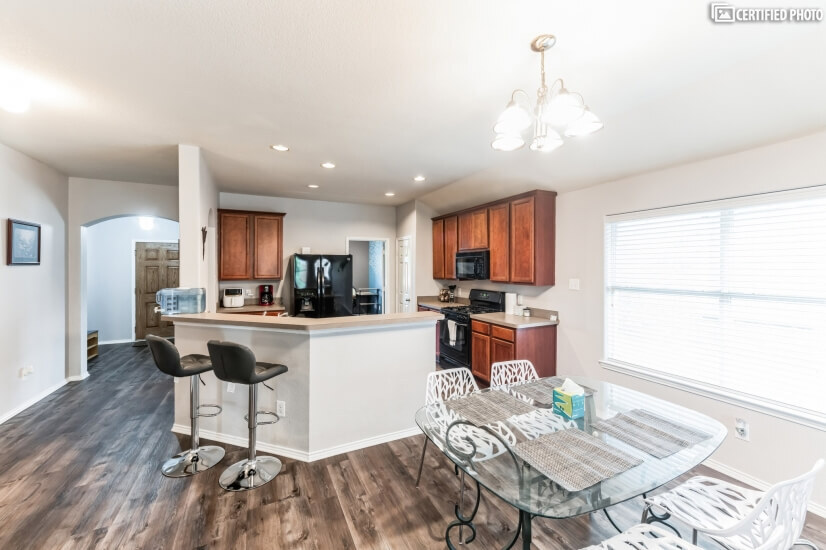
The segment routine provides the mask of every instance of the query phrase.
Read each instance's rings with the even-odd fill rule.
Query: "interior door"
[[[398,299],[397,312],[411,312],[411,269],[410,246],[410,237],[397,238],[397,256],[398,260],[397,279],[397,287]]]
[[[160,313],[155,312],[156,303],[155,298],[156,292],[163,288],[174,288],[179,286],[179,248],[178,243],[137,242],[135,251],[136,257],[135,293],[136,299],[135,340],[144,340],[147,334],[157,335],[163,337],[170,337],[174,335],[174,329],[172,323],[162,321]]]

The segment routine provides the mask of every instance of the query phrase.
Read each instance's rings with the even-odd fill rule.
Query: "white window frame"
[[[709,398],[808,426],[826,432],[826,415],[784,403],[764,399],[730,389],[701,382],[670,374],[666,375],[656,370],[625,362],[606,358],[608,346],[607,314],[605,309],[609,306],[604,302],[603,313],[603,359],[599,361],[600,365],[607,370],[616,372]],[[817,186],[709,201],[605,216],[604,225],[619,221],[707,211],[711,209],[724,209],[728,206],[737,207],[826,196],[826,185]],[[604,261],[603,286],[604,298],[608,279],[608,264]],[[607,242],[603,246],[603,259],[605,256]]]

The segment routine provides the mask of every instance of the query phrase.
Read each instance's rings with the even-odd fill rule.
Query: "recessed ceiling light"
[[[313,189],[315,189],[319,188],[319,185],[315,184],[310,184],[306,187]]]
[[[416,182],[421,182],[425,181],[426,177],[422,175],[418,175],[413,178],[413,180]]]
[[[395,193],[393,192],[387,192],[386,191],[385,196],[390,197],[395,196]]]
[[[289,151],[289,147],[285,145],[281,144],[277,144],[269,146],[274,150],[280,152],[285,152]]]
[[[327,169],[331,169],[335,168],[336,165],[334,163],[327,161],[329,162],[323,162],[320,166]]]

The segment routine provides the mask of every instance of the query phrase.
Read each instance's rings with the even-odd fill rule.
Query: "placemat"
[[[481,426],[503,420],[515,415],[524,414],[533,411],[534,407],[503,391],[493,390],[485,392],[476,393],[466,397],[446,401],[445,405],[464,418],[477,426]]]
[[[569,429],[541,436],[533,440],[525,441],[514,446],[514,452],[540,472],[569,491],[579,491],[623,472],[642,463],[642,460],[612,447],[603,441],[578,429]]]
[[[553,389],[556,387],[561,387],[565,380],[560,377],[550,377],[515,385],[509,386],[510,390],[536,402],[542,404],[549,405],[553,405]],[[595,393],[593,389],[583,386],[586,396]]]
[[[680,423],[675,422],[643,409],[636,409],[625,413],[619,414],[607,420],[600,421],[595,424],[595,428],[658,458],[664,458],[711,437],[710,435]]]

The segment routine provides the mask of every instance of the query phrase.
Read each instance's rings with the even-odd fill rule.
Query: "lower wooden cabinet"
[[[472,371],[475,376],[489,383],[492,363],[520,359],[526,359],[532,362],[540,377],[556,376],[556,325],[516,329],[472,319],[471,324],[472,333],[471,337]]]

